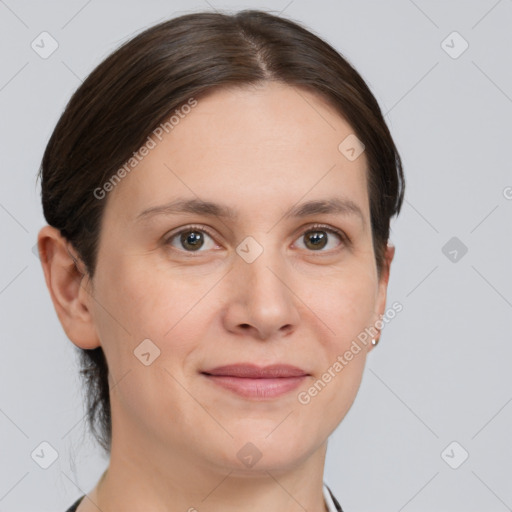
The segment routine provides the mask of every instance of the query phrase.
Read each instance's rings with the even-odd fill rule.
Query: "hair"
[[[187,103],[192,97],[197,99],[220,88],[255,85],[276,81],[317,94],[331,105],[350,125],[359,140],[363,142],[368,165],[367,182],[376,265],[379,277],[383,267],[391,217],[398,214],[402,205],[405,185],[401,160],[377,102],[363,79],[347,60],[326,42],[296,22],[258,10],[246,10],[233,14],[202,12],[184,15],[150,27],[122,45],[95,68],[71,97],[50,138],[43,156],[40,169],[42,202],[45,219],[74,247],[91,280],[94,275],[102,216],[108,198],[101,200],[94,191],[103,186],[141,147],[148,136],[174,111]],[[109,455],[112,435],[107,362],[102,347],[89,350],[79,349],[81,371],[86,390],[87,422],[97,442]]]

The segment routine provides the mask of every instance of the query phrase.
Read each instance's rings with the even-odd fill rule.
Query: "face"
[[[198,100],[197,104],[108,195],[99,244],[97,269],[88,295],[84,296],[95,336],[104,349],[115,387],[111,391],[114,438],[137,438],[149,449],[181,453],[212,467],[244,468],[238,453],[261,454],[257,469],[274,470],[295,466],[321,448],[353,404],[371,343],[360,343],[349,360],[344,356],[358,336],[384,313],[387,273],[378,279],[372,239],[367,181],[367,162],[364,152],[354,160],[347,159],[337,146],[354,131],[335,111],[313,94],[284,85],[270,85],[218,91]],[[302,371],[302,377],[257,380],[204,375],[215,368],[234,364],[292,365]],[[219,209],[203,209],[155,208],[189,200],[213,202]],[[338,208],[307,208],[305,203],[337,201]]]

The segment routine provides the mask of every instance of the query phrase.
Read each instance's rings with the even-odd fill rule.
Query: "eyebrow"
[[[171,215],[175,214],[188,213],[231,219],[238,219],[238,212],[229,206],[209,201],[198,199],[176,199],[166,204],[152,207],[146,209],[137,215],[136,221],[144,220],[159,215]],[[320,214],[335,214],[359,217],[363,225],[366,225],[365,217],[360,207],[353,201],[349,199],[336,197],[320,200],[313,200],[301,203],[293,206],[284,214],[283,218],[300,218]]]

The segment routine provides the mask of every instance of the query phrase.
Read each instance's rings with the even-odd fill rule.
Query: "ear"
[[[48,225],[40,230],[38,236],[38,248],[47,286],[58,317],[68,338],[77,346],[83,349],[92,349],[101,345],[93,321],[90,305],[93,299],[90,288],[92,284],[85,270],[85,265],[81,270],[77,265],[81,263],[72,246],[60,233],[56,228]]]
[[[375,325],[376,322],[381,319],[385,312],[387,292],[387,289],[389,280],[391,263],[394,257],[395,251],[395,247],[388,242],[385,252],[384,261],[378,285],[378,291],[375,312],[372,325]],[[368,348],[368,352],[374,348],[375,345],[369,344]],[[380,337],[381,333],[379,332],[376,336],[377,341]]]

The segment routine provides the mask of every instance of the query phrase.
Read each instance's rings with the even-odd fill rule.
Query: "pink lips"
[[[237,364],[218,367],[202,372],[206,377],[217,384],[246,398],[261,399],[273,398],[282,395],[291,391],[300,385],[309,374],[305,371],[297,367],[289,365],[274,365],[263,367],[259,367],[252,364]]]

